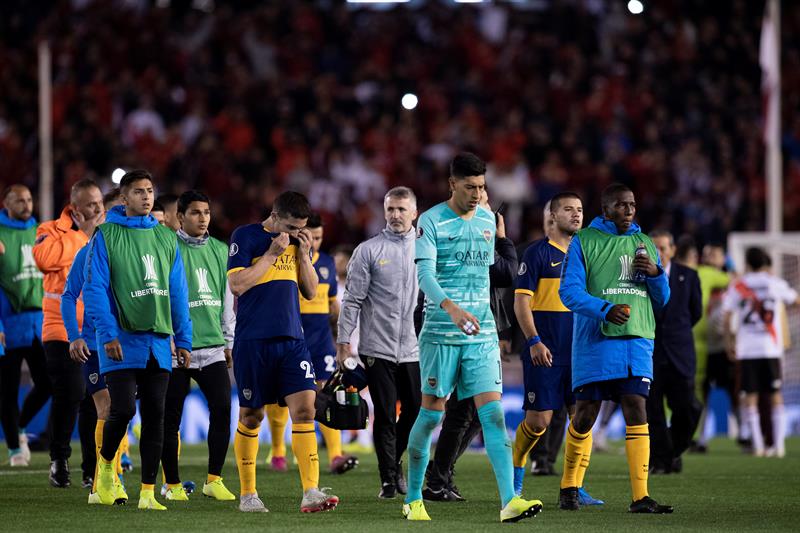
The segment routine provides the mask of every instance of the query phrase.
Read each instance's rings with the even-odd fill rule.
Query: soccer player
[[[92,179],[82,179],[71,187],[70,204],[64,208],[56,220],[43,223],[38,227],[36,242],[32,250],[35,263],[44,275],[43,280],[44,297],[42,302],[43,314],[42,337],[47,365],[47,371],[52,386],[50,458],[51,462],[49,479],[52,486],[62,488],[70,486],[71,482],[68,460],[71,454],[70,440],[78,415],[79,406],[81,411],[79,430],[82,446],[82,464],[84,485],[87,489],[91,485],[96,463],[94,432],[96,425],[96,414],[92,398],[86,395],[81,365],[74,362],[69,355],[69,340],[60,311],[60,302],[69,270],[78,251],[87,243],[97,227],[104,220],[103,197],[98,184]],[[83,315],[83,302],[78,302],[77,315],[80,327]]]
[[[613,399],[621,403],[626,423],[626,448],[633,499],[629,509],[633,513],[672,513],[673,507],[659,504],[649,496],[647,486],[650,445],[646,412],[646,400],[653,375],[653,354],[655,330],[654,308],[662,309],[670,297],[669,284],[651,239],[633,221],[637,208],[633,192],[623,184],[611,184],[601,194],[603,215],[595,218],[588,228],[578,231],[571,240],[563,265],[559,295],[564,305],[573,312],[572,367],[572,385],[577,401],[566,439],[564,469],[561,482],[560,505],[561,509],[578,509],[578,471],[591,453],[591,432],[603,399]]]
[[[314,369],[303,335],[299,306],[299,295],[311,300],[317,293],[318,279],[311,258],[311,236],[305,227],[310,213],[309,201],[301,194],[289,191],[276,197],[270,216],[261,223],[242,226],[234,231],[229,248],[228,277],[232,292],[239,298],[233,354],[235,376],[240,404],[238,428],[234,438],[234,447],[240,478],[241,492],[239,509],[244,512],[268,512],[256,491],[256,464],[259,428],[264,416],[264,405],[277,403],[288,406],[292,419],[292,450],[297,459],[303,488],[303,496],[300,507],[301,512],[327,511],[335,508],[339,499],[319,489],[319,459],[314,425],[316,388]]]
[[[178,195],[167,193],[159,196],[156,200],[156,205],[161,206],[161,210],[163,213],[163,220],[158,221],[176,233],[181,227],[178,215]]]
[[[138,507],[147,510],[166,510],[154,497],[154,486],[164,438],[164,404],[172,362],[170,337],[174,336],[177,360],[181,366],[188,367],[191,359],[192,335],[187,286],[183,263],[175,234],[161,225],[149,214],[154,198],[152,176],[144,170],[131,170],[119,182],[123,205],[112,208],[92,240],[87,261],[84,294],[86,309],[95,325],[101,373],[105,378],[111,400],[109,415],[104,427],[98,467],[97,493],[102,504],[111,505],[115,499],[113,458],[130,421],[135,413],[138,396],[142,421],[140,447],[142,482]]]
[[[154,217],[159,224],[166,226],[165,214],[165,210],[163,206],[156,200],[153,204],[150,214]]]
[[[312,260],[319,282],[316,293],[313,299],[300,298],[300,311],[305,338],[312,360],[319,389],[324,386],[325,382],[336,369],[336,349],[331,328],[338,322],[339,306],[336,296],[338,289],[336,266],[332,257],[320,250],[323,241],[324,231],[321,217],[314,212],[308,219],[306,227],[311,237]],[[319,424],[319,428],[327,447],[330,473],[342,474],[358,466],[358,460],[355,456],[343,455],[341,431]]]
[[[724,296],[723,301],[726,347],[730,358],[739,362],[741,389],[744,395],[742,421],[749,426],[755,456],[785,457],[785,419],[781,386],[781,361],[784,351],[784,323],[780,318],[785,306],[800,304],[799,294],[784,281],[770,273],[771,261],[765,251],[759,248],[751,248],[746,251],[747,272],[730,286]],[[758,402],[759,393],[771,393],[771,411],[774,445],[767,451],[761,429]],[[732,329],[732,320],[735,316],[736,329]]]
[[[563,261],[572,236],[581,228],[583,220],[583,208],[581,199],[576,193],[564,192],[555,195],[550,202],[550,218],[554,221],[547,237],[530,245],[525,252],[517,275],[514,303],[515,314],[526,340],[521,356],[523,365],[525,390],[524,404],[525,418],[517,427],[513,450],[515,491],[519,495],[522,490],[527,456],[548,428],[554,413],[566,405],[572,418],[574,414],[575,397],[572,391],[572,314],[563,304],[558,294]],[[587,453],[581,463],[577,474],[578,502],[582,505],[602,505],[603,501],[592,498],[584,488],[583,480],[591,451],[591,432],[587,438]]]
[[[32,252],[38,224],[33,215],[33,200],[28,187],[19,184],[10,186],[5,192],[3,198],[3,208],[0,212],[0,395],[0,419],[8,448],[10,467],[20,467],[29,466],[30,454],[25,427],[44,405],[50,396],[51,387],[47,374],[41,338],[42,318],[42,276],[33,259]],[[34,385],[25,398],[21,412],[18,401],[22,362],[23,358],[27,363]]]
[[[191,362],[188,368],[183,368],[173,359],[165,405],[164,444],[161,457],[167,486],[165,497],[169,500],[186,501],[188,496],[180,480],[178,465],[179,431],[185,398],[189,392],[191,378],[196,381],[207,400],[210,413],[208,436],[209,457],[207,479],[203,487],[203,494],[218,500],[232,501],[236,498],[223,484],[221,474],[230,439],[231,386],[228,369],[232,364],[231,353],[235,323],[233,300],[226,278],[227,246],[209,235],[208,230],[211,219],[210,201],[206,195],[195,190],[182,193],[177,202],[177,215],[182,227],[177,231],[178,245],[184,265],[189,293],[189,305],[193,336]]]
[[[408,491],[402,513],[408,520],[430,520],[422,499],[422,486],[429,457],[432,434],[442,418],[447,397],[455,388],[460,399],[474,398],[483,431],[485,446],[497,481],[501,502],[500,522],[511,522],[536,515],[542,508],[541,501],[526,501],[514,493],[512,459],[501,402],[502,372],[498,340],[489,300],[489,267],[493,263],[496,227],[495,216],[479,204],[485,185],[486,164],[472,153],[460,153],[451,161],[449,182],[451,197],[422,214],[417,231],[416,259],[419,284],[426,296],[425,320],[420,336],[420,367],[422,386],[422,406],[409,438],[409,462]]]
[[[86,260],[90,246],[88,243],[77,254],[68,275],[61,301],[61,312],[70,343],[69,350],[71,359],[82,366],[87,394],[93,399],[97,416],[94,434],[96,455],[98,455],[102,444],[102,437],[105,423],[108,417],[110,402],[110,398],[105,381],[100,372],[95,330],[91,317],[88,313],[84,313],[82,327],[79,324],[77,310],[85,279]],[[121,204],[119,189],[114,189],[103,197],[105,212],[117,205]],[[88,504],[100,504],[100,499],[96,491],[97,473],[96,467],[92,480],[92,486],[88,499]],[[115,482],[115,501],[120,503],[128,499],[122,484]],[[119,474],[120,468],[120,449],[118,449],[113,460]]]

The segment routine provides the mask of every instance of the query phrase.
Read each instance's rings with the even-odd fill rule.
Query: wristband
[[[530,348],[531,347],[541,342],[541,337],[537,335],[530,338],[526,341],[526,347]]]

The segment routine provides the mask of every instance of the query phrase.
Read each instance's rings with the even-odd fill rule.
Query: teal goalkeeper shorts
[[[442,398],[447,397],[456,387],[459,400],[469,398],[482,393],[491,392],[502,392],[502,369],[498,341],[460,345],[445,344],[420,343],[420,366],[422,393]]]

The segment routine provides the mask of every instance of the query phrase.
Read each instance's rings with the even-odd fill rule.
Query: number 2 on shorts
[[[300,368],[305,371],[305,378],[315,379],[315,376],[312,365],[307,361],[301,361],[300,364]]]

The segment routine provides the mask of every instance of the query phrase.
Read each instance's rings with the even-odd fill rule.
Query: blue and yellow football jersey
[[[298,271],[296,255],[300,243],[297,239],[290,237],[289,245],[254,287],[239,296],[235,334],[236,340],[248,340],[269,339],[281,337],[302,340],[304,336],[301,322],[299,304]],[[228,262],[228,275],[251,266],[267,252],[276,233],[270,233],[259,223],[242,226],[236,229],[231,238]]]
[[[320,252],[312,257],[312,262],[319,278],[319,282],[316,295],[312,300],[308,300],[301,296],[299,301],[301,316],[306,342],[312,357],[328,355],[335,355],[336,350],[330,325],[330,306],[331,300],[335,300],[338,289],[334,259],[325,253]]]
[[[571,366],[573,315],[563,304],[559,295],[561,272],[566,251],[557,244],[545,238],[531,244],[524,253],[515,283],[515,293],[527,294],[531,296],[531,309],[537,331],[542,341],[553,354],[553,366]],[[522,355],[526,357],[528,352],[526,348]]]

